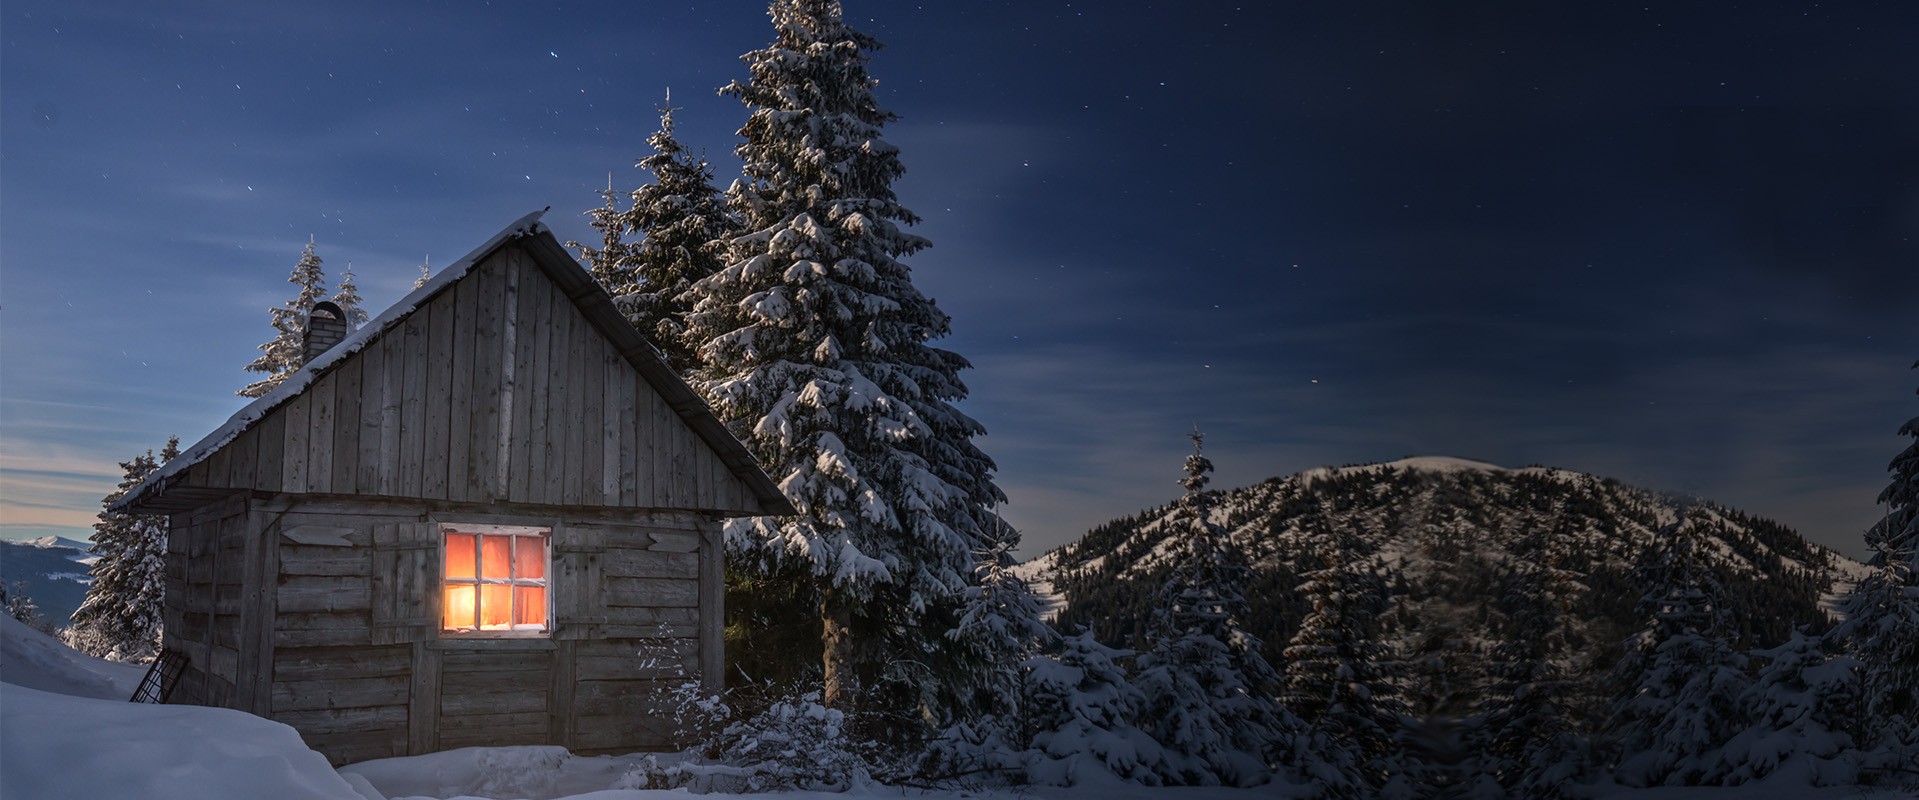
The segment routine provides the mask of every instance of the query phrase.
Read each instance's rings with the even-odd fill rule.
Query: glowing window
[[[443,632],[455,634],[496,635],[544,635],[550,631],[550,612],[547,577],[548,573],[550,531],[544,528],[507,526],[444,525]]]

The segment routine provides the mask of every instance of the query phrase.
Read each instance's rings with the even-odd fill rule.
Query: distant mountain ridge
[[[1633,581],[1632,566],[1661,530],[1684,517],[1707,530],[1716,570],[1724,579],[1741,647],[1769,646],[1784,640],[1797,625],[1822,630],[1831,620],[1820,602],[1856,579],[1864,567],[1772,521],[1707,501],[1634,488],[1612,479],[1548,467],[1507,468],[1456,457],[1416,457],[1393,462],[1314,469],[1236,489],[1212,492],[1214,516],[1253,564],[1246,628],[1262,638],[1266,655],[1275,663],[1306,612],[1297,593],[1312,531],[1339,530],[1355,533],[1359,555],[1377,558],[1390,573],[1394,612],[1381,633],[1396,660],[1410,663],[1430,657],[1435,646],[1471,651],[1488,647],[1498,575],[1524,534],[1543,528],[1555,537],[1571,537],[1566,568],[1579,573],[1588,593],[1577,611],[1582,670],[1594,679],[1617,659],[1623,639],[1643,623],[1632,613],[1642,591]],[[1021,572],[1053,599],[1062,629],[1089,626],[1102,641],[1122,647],[1140,644],[1144,620],[1169,567],[1166,528],[1178,518],[1179,506],[1168,504],[1098,526],[1078,540],[1022,564]]]
[[[57,626],[64,626],[83,600],[91,582],[90,565],[98,558],[86,550],[91,544],[61,537],[47,536],[23,541],[0,540],[0,581],[4,581],[9,593],[13,593],[17,583],[22,594],[33,599],[43,617]]]

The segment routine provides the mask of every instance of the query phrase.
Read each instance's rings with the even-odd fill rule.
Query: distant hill
[[[57,626],[64,626],[85,597],[90,582],[89,565],[97,558],[86,551],[91,544],[58,537],[49,536],[25,541],[0,541],[0,581],[4,581],[9,593],[14,592],[16,582],[24,594],[34,600],[43,616]]]
[[[1590,592],[1577,611],[1582,671],[1594,679],[1616,661],[1624,638],[1643,624],[1632,613],[1642,591],[1632,581],[1632,565],[1661,527],[1673,523],[1685,509],[1710,532],[1743,647],[1782,642],[1796,625],[1822,629],[1831,623],[1821,599],[1845,587],[1864,567],[1805,539],[1781,524],[1712,503],[1627,486],[1615,480],[1552,468],[1511,469],[1463,459],[1428,457],[1378,464],[1316,469],[1234,490],[1212,492],[1215,517],[1254,563],[1247,627],[1264,640],[1264,652],[1275,664],[1305,613],[1297,594],[1309,530],[1344,530],[1356,534],[1361,554],[1379,556],[1391,569],[1394,613],[1382,633],[1400,663],[1431,662],[1436,648],[1470,652],[1488,647],[1498,573],[1522,535],[1540,528],[1575,540],[1566,568],[1581,573]],[[1170,568],[1164,534],[1178,507],[1169,504],[1101,525],[1076,542],[1042,555],[1020,568],[1056,605],[1060,627],[1090,626],[1101,640],[1119,646],[1138,646],[1144,617]]]

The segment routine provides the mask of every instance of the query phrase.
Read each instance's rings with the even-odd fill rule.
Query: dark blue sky
[[[935,246],[911,260],[917,281],[955,320],[946,346],[973,359],[970,402],[1032,553],[1071,539],[1091,525],[1172,498],[1189,428],[1204,427],[1224,487],[1320,465],[1443,453],[1517,466],[1541,462],[1716,499],[1779,519],[1855,555],[1919,381],[1919,206],[1919,12],[1901,3],[1612,4],[1456,3],[854,3],[848,16],[888,45],[872,62],[909,175],[896,187]],[[293,262],[310,235],[335,279],[350,260],[373,312],[400,297],[423,257],[450,262],[523,213],[545,206],[561,238],[590,238],[583,216],[608,178],[630,190],[663,93],[671,87],[681,135],[731,179],[741,106],[713,92],[745,72],[736,57],[771,39],[762,4],[555,3],[74,3],[9,0],[0,14],[0,522],[5,535],[82,534],[125,458],[173,433],[195,440],[230,414]]]

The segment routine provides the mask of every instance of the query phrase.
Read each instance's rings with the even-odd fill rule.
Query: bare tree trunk
[[[820,614],[822,622],[822,637],[823,677],[822,704],[830,708],[842,708],[842,701],[852,699],[846,696],[853,685],[851,623],[850,608],[841,600],[837,590],[830,586],[821,591]]]

